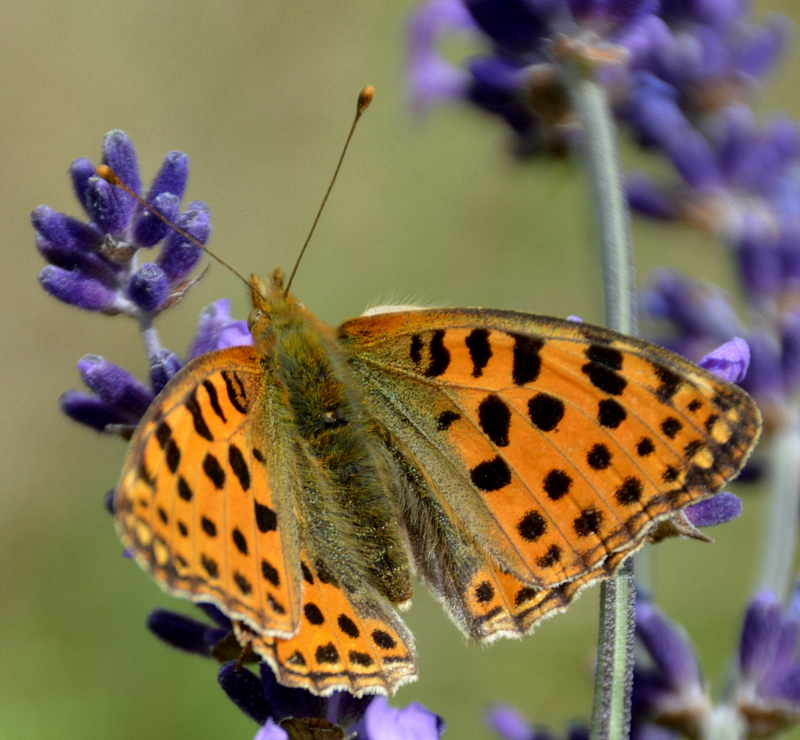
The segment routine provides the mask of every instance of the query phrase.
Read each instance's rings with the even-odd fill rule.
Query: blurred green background
[[[514,163],[503,149],[507,134],[494,122],[466,109],[439,109],[425,122],[410,119],[404,88],[404,28],[413,2],[279,0],[54,2],[7,0],[0,7],[0,200],[5,268],[0,274],[2,310],[0,525],[0,736],[4,739],[251,738],[257,728],[217,688],[214,664],[169,650],[143,629],[151,608],[165,605],[189,612],[192,606],[169,599],[131,562],[123,558],[101,497],[114,485],[125,450],[122,443],[78,427],[59,413],[56,401],[62,390],[81,386],[74,364],[84,353],[98,353],[144,376],[147,363],[133,321],[82,313],[43,294],[35,280],[42,263],[35,251],[28,213],[40,203],[78,215],[66,171],[78,155],[99,159],[101,137],[111,128],[124,128],[136,143],[145,182],[171,148],[189,153],[192,169],[188,198],[206,200],[213,210],[213,249],[244,273],[292,263],[317,209],[351,119],[356,93],[367,82],[378,88],[294,287],[310,308],[333,324],[385,301],[502,307],[603,321],[597,260],[579,170],[567,163]],[[488,701],[511,701],[532,718],[556,727],[589,714],[598,589],[590,589],[566,614],[544,623],[531,638],[483,647],[467,644],[428,593],[419,588],[407,620],[418,641],[421,679],[394,698],[396,706],[418,699],[447,718],[450,738],[488,738],[480,717]],[[762,510],[757,491],[747,490],[744,518],[715,532],[716,545],[668,541],[656,550],[658,600],[695,638],[707,674],[719,687],[739,629],[742,604],[753,585]],[[718,244],[685,229],[635,223],[640,280],[656,265],[667,264],[732,287],[730,270]],[[246,294],[233,276],[213,264],[205,281],[159,323],[165,345],[184,350],[201,307],[221,296],[231,296],[240,319],[248,313]],[[800,113],[796,74],[800,57],[793,48],[759,106]],[[794,0],[764,0],[755,7],[800,16]]]

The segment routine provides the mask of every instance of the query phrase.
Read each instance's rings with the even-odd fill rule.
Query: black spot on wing
[[[559,469],[551,469],[544,478],[543,485],[545,491],[551,500],[556,501],[560,499],[568,493],[573,483],[572,477],[564,471]]]
[[[615,497],[618,503],[623,506],[633,505],[639,502],[643,493],[644,488],[641,480],[635,477],[627,477],[623,483],[615,492]]]
[[[680,474],[679,469],[674,466],[667,466],[662,474],[662,480],[666,483],[674,482],[679,478]]]
[[[277,515],[273,509],[256,501],[254,502],[256,522],[259,530],[264,534],[277,529]]]
[[[534,382],[538,378],[541,371],[541,358],[540,353],[545,341],[539,338],[521,334],[509,333],[514,340],[512,374],[512,380],[517,385],[523,385]]]
[[[350,617],[344,614],[339,614],[337,621],[340,630],[347,636],[353,639],[360,637],[360,632],[357,626]]]
[[[489,331],[485,329],[473,329],[464,342],[469,350],[473,365],[472,376],[477,378],[481,376],[492,355],[492,352],[489,340]]]
[[[232,539],[238,551],[243,555],[248,555],[248,544],[246,539],[242,532],[238,528],[234,528],[232,535]]]
[[[517,530],[521,537],[527,541],[534,542],[538,540],[547,530],[547,523],[543,516],[537,511],[533,510],[526,513],[517,524]]]
[[[615,399],[604,399],[599,402],[598,409],[598,422],[603,426],[607,428],[614,429],[618,428],[628,415],[625,410]]]
[[[263,577],[275,587],[279,587],[280,583],[280,575],[276,568],[263,558],[261,561],[261,570]]]
[[[322,560],[317,559],[314,564],[318,579],[324,584],[333,586],[338,588],[339,584],[337,579],[331,571]]]
[[[480,426],[483,431],[495,445],[502,447],[509,446],[509,430],[511,418],[511,412],[506,403],[496,395],[490,394],[481,401],[478,407],[478,415]]]
[[[597,443],[591,447],[587,454],[587,462],[593,470],[603,470],[609,467],[611,460],[611,453],[606,445]]]
[[[590,362],[582,365],[582,371],[596,388],[609,395],[618,396],[622,394],[627,385],[627,380],[614,370],[602,364],[595,362]]]
[[[578,536],[583,537],[598,533],[600,529],[602,521],[602,513],[593,507],[588,507],[582,511],[580,515],[574,519],[574,529]]]
[[[243,490],[248,491],[251,483],[250,472],[247,464],[241,451],[236,445],[231,443],[229,446],[229,461],[231,468],[238,479]]]
[[[597,363],[613,370],[621,370],[623,363],[623,355],[619,350],[607,345],[590,344],[586,349],[584,353],[586,357],[590,362]]]
[[[411,338],[409,352],[409,356],[413,363],[417,365],[421,364],[423,344],[421,337],[417,334],[413,334]]]
[[[683,426],[682,422],[675,417],[668,417],[661,422],[661,431],[670,439],[674,439],[681,430]]]
[[[286,613],[285,607],[271,594],[267,593],[267,599],[270,606],[275,613],[282,615]]]
[[[242,414],[246,414],[248,407],[247,398],[243,384],[236,371],[223,371],[222,376],[226,386],[226,391],[230,402],[234,408]]]
[[[218,565],[214,559],[209,557],[205,555],[201,555],[201,563],[203,567],[209,576],[213,578],[219,578],[219,570]]]
[[[194,388],[190,394],[185,404],[192,417],[194,427],[196,432],[202,437],[209,441],[214,439],[205,420],[201,406],[197,398],[197,388]]]
[[[168,468],[173,474],[176,473],[180,464],[181,457],[181,453],[174,439],[169,439],[166,445],[165,451]]]
[[[388,633],[383,630],[375,629],[371,634],[374,643],[380,648],[386,650],[394,649],[396,646],[396,640]]]
[[[333,664],[339,662],[339,654],[333,643],[329,643],[317,647],[315,654],[316,659],[318,663],[324,663]]]
[[[492,601],[494,597],[495,591],[492,585],[487,581],[482,581],[475,589],[475,599],[480,603],[487,603]]]
[[[652,365],[657,378],[659,379],[659,385],[655,390],[655,394],[659,400],[665,403],[671,400],[675,395],[683,382],[683,378],[678,374],[666,367],[657,363],[653,362]]]
[[[439,414],[437,418],[437,431],[445,431],[456,421],[461,418],[460,414],[451,410],[446,410]]]
[[[641,457],[646,457],[653,453],[655,448],[653,441],[648,437],[644,437],[639,440],[636,447],[637,453]]]
[[[241,593],[245,596],[252,592],[252,586],[245,576],[237,572],[234,575],[234,580]]]
[[[171,438],[172,432],[171,428],[167,422],[162,420],[156,427],[155,436],[162,449],[164,449]]]
[[[354,650],[350,650],[348,655],[351,662],[362,667],[370,667],[375,663],[369,654]]]
[[[193,492],[191,488],[183,476],[181,475],[178,479],[177,488],[179,497],[185,501],[190,502],[193,497]]]
[[[217,533],[217,528],[213,521],[204,516],[201,519],[201,526],[204,532],[210,537],[216,537]]]
[[[213,411],[222,422],[225,423],[228,421],[220,404],[216,388],[210,380],[206,379],[202,384],[206,391]]]
[[[438,330],[434,332],[429,344],[430,358],[430,362],[428,367],[423,374],[427,377],[437,377],[443,374],[449,366],[451,357],[450,352],[444,344],[445,330]]]
[[[146,465],[144,459],[142,459],[139,464],[139,477],[148,487],[153,488],[155,487],[155,479],[153,478]]]
[[[475,486],[482,491],[486,492],[490,492],[502,489],[511,482],[511,472],[507,464],[503,458],[498,455],[494,459],[480,463],[471,470],[471,479]]]
[[[515,596],[514,605],[515,607],[519,607],[534,598],[539,592],[539,590],[528,586],[522,586]]]
[[[548,550],[545,555],[538,558],[536,562],[539,567],[544,568],[552,567],[560,562],[562,555],[562,550],[558,545],[554,544],[548,548]]]
[[[324,617],[319,607],[315,604],[310,602],[305,604],[303,608],[304,614],[309,623],[315,626],[321,626],[325,621]]]
[[[565,405],[561,400],[545,393],[539,393],[528,401],[528,414],[531,421],[538,429],[547,432],[554,430],[563,418],[565,413]]]
[[[218,491],[224,488],[226,476],[224,471],[216,457],[209,452],[205,457],[202,466],[206,475]]]

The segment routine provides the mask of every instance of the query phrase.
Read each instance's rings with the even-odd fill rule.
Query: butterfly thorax
[[[357,400],[345,358],[336,342],[334,329],[315,318],[292,294],[286,295],[279,270],[274,271],[269,292],[255,276],[251,277],[254,307],[249,322],[254,344],[263,364],[267,381],[277,385],[285,402],[297,451],[297,477],[303,485],[294,498],[303,540],[317,544],[320,566],[328,569],[344,585],[366,580],[393,602],[405,601],[411,594],[409,566],[398,521],[392,464],[385,450],[375,440],[374,423]]]

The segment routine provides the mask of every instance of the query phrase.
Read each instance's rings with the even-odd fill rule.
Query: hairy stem
[[[595,79],[591,66],[578,53],[565,57],[562,67],[573,107],[582,128],[582,152],[590,180],[594,215],[597,225],[602,257],[606,320],[608,327],[627,334],[636,332],[632,246],[629,212],[622,179],[615,125],[605,90]],[[615,578],[602,583],[597,666],[591,728],[591,740],[623,740],[629,737],[635,615],[635,589],[632,561],[628,559]]]
[[[789,405],[791,416],[772,436],[770,454],[770,508],[766,522],[762,565],[758,585],[773,590],[784,602],[791,590],[797,538],[797,512],[800,505],[800,423],[796,407]]]

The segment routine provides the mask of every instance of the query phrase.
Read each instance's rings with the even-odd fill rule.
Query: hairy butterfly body
[[[319,321],[285,290],[277,270],[268,289],[254,276],[251,281],[254,308],[249,322],[255,345],[211,352],[187,364],[160,394],[136,430],[115,496],[115,516],[122,541],[167,592],[217,606],[234,621],[237,638],[267,660],[283,683],[325,695],[340,688],[358,694],[391,692],[417,675],[413,639],[394,608],[410,599],[412,572],[432,589],[463,633],[478,640],[527,634],[540,618],[564,609],[582,587],[608,576],[661,524],[688,504],[708,497],[739,471],[757,440],[761,420],[756,406],[744,392],[664,349],[603,329],[521,313],[472,309],[410,310],[355,318],[335,330]]]

